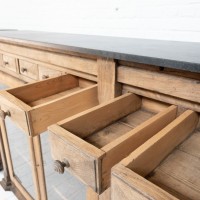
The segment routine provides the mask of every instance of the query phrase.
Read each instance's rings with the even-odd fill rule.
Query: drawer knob
[[[48,75],[44,75],[43,74],[42,79],[46,79],[50,77]]]
[[[23,72],[27,72],[27,69],[25,68],[21,68],[22,73]]]
[[[6,61],[5,60],[4,65],[8,65],[10,63]]]
[[[63,174],[64,172],[64,168],[67,167],[67,168],[71,166],[70,165],[68,161],[66,160],[63,161],[65,162],[58,161],[60,160],[55,160],[54,163],[54,170],[60,174]]]

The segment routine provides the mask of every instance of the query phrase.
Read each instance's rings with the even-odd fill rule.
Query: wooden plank
[[[179,77],[177,76],[164,74],[157,72],[149,71],[141,69],[125,67],[124,66],[120,66],[119,68],[118,66],[118,80],[119,82],[131,85],[145,89],[158,92],[162,94],[166,94],[172,96],[195,102],[200,103],[200,84],[197,84],[197,81],[193,79]]]
[[[98,70],[98,92],[99,102],[101,103],[109,100],[121,95],[121,84],[117,83],[116,78],[116,65],[115,61],[111,59],[106,59],[100,58],[97,60]]]
[[[183,143],[178,147],[178,149],[184,152],[188,153],[188,154],[200,159],[200,144],[199,146],[200,142],[200,131],[197,130],[194,134],[192,134],[190,138],[189,138]]]
[[[86,200],[99,200],[99,196],[91,187],[87,187],[86,194]]]
[[[17,98],[18,98],[26,103],[31,103],[29,102],[35,101],[42,98],[53,95],[57,93],[65,91],[65,90],[73,88],[78,86],[78,78],[74,76],[70,75],[64,75],[62,76],[45,80],[34,83],[27,84],[23,86],[7,90],[8,92]]]
[[[59,123],[62,127],[75,134],[82,138],[88,136],[96,131],[101,129],[119,119],[140,108],[141,104],[141,100],[138,96],[129,93],[112,100],[90,109],[77,115],[71,117],[63,121],[59,122]]]
[[[13,45],[2,43],[0,43],[0,49],[4,51],[23,56],[34,60],[38,60],[44,62],[54,65],[56,65],[70,69],[83,72],[90,74],[97,75],[97,64],[96,60],[70,55],[59,53],[52,52],[29,48]]]
[[[41,105],[33,107],[33,109],[29,111],[30,116],[29,120],[31,121],[29,123],[32,128],[32,136],[35,135],[39,134],[47,129],[47,125],[48,126],[68,117],[69,117],[83,111],[95,106],[98,105],[97,94],[97,86],[95,85],[88,88],[83,89],[79,91],[67,95]]]
[[[177,198],[176,198],[152,183],[140,176],[135,173],[129,169],[125,167],[120,164],[117,164],[112,170],[112,174],[111,195],[111,199],[114,200],[123,200],[121,199],[132,200],[134,196],[134,200],[147,200],[151,199],[160,200],[177,200]]]
[[[12,76],[11,76],[8,74],[1,71],[0,72],[0,81],[1,83],[6,85],[10,87],[15,87],[20,86],[24,84],[25,84],[25,82]]]
[[[154,172],[152,176],[148,179],[151,181],[155,184],[169,192],[175,196],[180,199],[190,200],[191,199],[199,199],[200,197],[200,172],[199,165],[200,167],[200,162],[199,158],[193,156],[187,153],[183,152],[179,150],[174,150],[161,164]]]
[[[142,145],[132,153],[131,153],[129,157],[125,158],[122,162],[124,165],[130,168],[137,173],[143,176],[145,176],[149,174],[155,167],[157,167],[162,160],[179,144],[190,135],[192,131],[194,131],[195,128],[198,122],[198,115],[194,112],[189,110],[185,112],[162,130]]]
[[[50,133],[51,131],[50,138],[51,152],[54,160],[58,160],[62,162],[63,162],[66,158],[69,163],[69,167],[65,169],[73,174],[75,176],[76,176],[89,186],[95,191],[97,191],[98,185],[96,177],[96,171],[97,169],[96,164],[97,160],[101,158],[104,154],[104,152],[98,149],[96,149],[92,146],[83,141],[81,142],[77,145],[75,145],[76,141],[78,142],[80,139],[74,136],[68,132],[59,127],[56,127],[56,125],[53,126],[49,127]],[[74,139],[72,143],[71,140],[66,140],[66,137],[71,138],[69,139],[74,138]],[[62,137],[62,133],[63,132],[65,135],[65,137]],[[91,156],[91,150],[94,150]],[[60,130],[62,130],[62,131],[61,133]]]
[[[198,103],[193,102],[178,98],[173,97],[171,96],[158,93],[159,92],[151,91],[135,87],[126,85],[124,85],[123,88],[123,93],[131,92],[141,96],[146,97],[148,98],[157,100],[163,102],[175,105],[189,109],[199,112],[200,112],[200,104]]]
[[[102,148],[102,150],[106,152],[106,157],[103,158],[102,163],[102,186],[105,190],[110,184],[110,169],[121,160],[124,158],[134,150],[144,143],[144,142],[150,138],[167,125],[172,121],[174,120],[176,116],[177,108],[176,106],[170,106],[170,107],[146,121],[131,131],[124,135],[116,139],[112,142]]]

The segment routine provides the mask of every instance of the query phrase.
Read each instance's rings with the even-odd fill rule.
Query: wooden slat
[[[48,126],[61,120],[88,109],[97,105],[98,105],[97,92],[97,86],[95,85],[90,87],[89,87],[65,96],[38,106],[33,107],[33,109],[29,111],[30,119],[30,125],[32,128],[32,135],[36,135],[46,130]]]
[[[170,106],[170,107],[163,111],[164,112],[159,113],[134,129],[126,134],[118,138],[112,142],[102,148],[102,150],[106,152],[106,156],[102,161],[102,167],[103,173],[102,171],[103,178],[102,176],[103,181],[102,184],[104,189],[109,186],[110,182],[110,169],[117,163],[124,158],[134,150],[141,145],[155,134],[162,129],[172,121],[174,120],[176,116],[177,108],[176,106]]]
[[[62,76],[45,80],[34,83],[28,84],[17,88],[6,90],[14,96],[18,98],[26,103],[28,103],[45,97],[53,95],[57,93],[65,91],[65,90],[73,88],[78,86],[78,78],[74,76],[70,75],[64,75]]]
[[[120,200],[124,199],[129,200],[147,200],[151,199],[160,200],[176,200],[178,199],[150,182],[144,178],[138,175],[129,169],[119,164],[113,168],[112,170],[112,174],[111,195],[111,199],[114,200]]]
[[[137,149],[128,157],[123,160],[122,163],[126,166],[130,168],[137,173],[143,176],[145,176],[149,174],[155,167],[157,167],[162,160],[180,143],[194,130],[198,122],[198,115],[194,112],[189,110],[185,112],[171,123],[141,146]]]
[[[193,102],[178,98],[163,94],[161,94],[157,92],[139,88],[131,86],[125,85],[123,87],[123,93],[131,92],[141,96],[146,97],[148,98],[157,100],[163,102],[171,104],[176,105],[199,112],[200,112],[200,104],[198,103]]]
[[[99,59],[97,60],[98,68],[98,92],[99,102],[101,103],[109,100],[121,95],[121,86],[116,80],[116,64],[114,60],[110,59]]]
[[[164,74],[157,72],[149,71],[141,69],[125,67],[124,66],[120,66],[119,68],[118,66],[118,80],[119,82],[127,84],[157,92],[184,99],[200,103],[200,84],[197,84],[197,81],[193,79],[179,77],[177,76]]]
[[[141,100],[138,96],[129,93],[119,97],[106,103],[101,104],[97,106],[79,114],[65,120],[59,123],[62,127],[75,134],[83,138],[100,129],[123,117],[136,110],[141,107]]]

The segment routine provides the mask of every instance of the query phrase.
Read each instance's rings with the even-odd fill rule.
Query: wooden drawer
[[[39,66],[39,79],[42,80],[49,78],[50,78],[62,75],[62,72],[57,70],[51,69],[47,67],[41,66],[39,64],[38,68]]]
[[[3,56],[3,67],[4,67],[12,71],[17,72],[17,59],[10,56],[4,55]]]
[[[15,122],[28,134],[33,136],[38,134],[46,130],[48,125],[55,123],[60,120],[61,120],[67,116],[70,116],[92,107],[98,105],[97,92],[97,86],[93,84],[82,84],[83,80],[75,76],[69,75],[64,75],[59,77],[49,79],[33,83],[0,92],[1,109],[5,112],[9,111],[9,115],[11,119]]]
[[[37,64],[32,63],[27,61],[21,60],[19,60],[19,68],[20,74],[21,74],[35,80],[39,79],[38,78],[38,68]]]
[[[134,195],[134,199],[139,200],[153,199],[157,200],[164,199],[168,200],[175,199],[189,199],[193,200],[200,199],[200,144],[199,146],[200,136],[199,127],[197,127],[199,119],[198,114],[190,110],[187,110],[181,115],[163,129],[156,134],[133,152],[112,169],[111,194],[113,200],[132,200]],[[183,143],[179,145],[182,141]]]
[[[68,118],[49,127],[50,135],[51,152],[56,165],[56,170],[59,170],[63,163],[67,162],[68,167],[67,170],[78,177],[95,191],[100,194],[110,185],[110,171],[113,166],[139,146],[159,131],[173,120],[175,119],[177,110],[176,106],[171,106],[163,105],[159,107],[160,109],[156,111],[149,110],[148,108],[153,107],[153,102],[149,101],[131,93],[127,93],[115,99],[97,106],[75,116]]]

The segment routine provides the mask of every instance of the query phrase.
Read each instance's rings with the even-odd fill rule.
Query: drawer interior
[[[37,82],[6,90],[7,91],[1,91],[0,97],[2,110],[10,112],[10,117],[19,124],[19,126],[27,132],[32,135],[36,135],[46,130],[48,126],[64,118],[80,112],[87,109],[99,104],[98,100],[97,91],[97,85],[93,83],[75,76],[68,74],[53,78],[44,80]]]
[[[65,119],[48,128],[51,134],[52,144],[57,140],[60,141],[59,151],[52,145],[51,150],[53,159],[63,160],[67,159],[72,167],[76,161],[76,165],[77,167],[77,160],[75,161],[68,156],[68,152],[63,153],[63,149],[67,147],[75,147],[86,154],[92,156],[96,163],[100,163],[101,167],[97,167],[95,172],[98,177],[96,181],[100,181],[96,184],[102,189],[96,188],[100,193],[110,186],[110,171],[112,167],[128,155],[134,150],[175,119],[177,115],[177,107],[172,105],[172,106],[141,97],[131,93],[127,93],[112,100],[89,109],[88,110]],[[81,166],[85,164],[80,162],[78,172],[71,172],[82,176],[83,172],[81,174]],[[89,185],[96,185],[89,182],[85,182]],[[68,170],[73,171],[73,167]]]
[[[129,169],[138,174],[157,186],[166,191],[173,196],[180,199],[200,199],[200,144],[199,146],[200,139],[199,122],[199,118],[198,114],[190,110],[188,110],[183,113],[167,126],[156,134],[137,149],[121,162],[121,163]],[[147,193],[143,187],[143,194]],[[138,188],[135,183],[133,183],[134,187]]]

